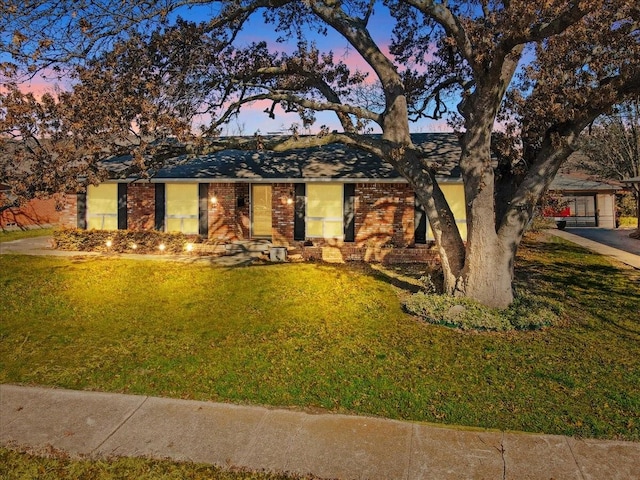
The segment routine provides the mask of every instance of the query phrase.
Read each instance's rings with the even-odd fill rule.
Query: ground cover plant
[[[638,273],[565,242],[528,240],[519,254],[517,288],[563,304],[561,324],[539,330],[500,333],[470,332],[426,323],[404,312],[401,301],[417,288],[415,283],[363,265],[277,264],[230,269],[170,262],[131,261],[111,257],[65,258],[0,255],[0,283],[3,293],[0,316],[0,382],[291,407],[490,428],[640,441],[640,279]]]

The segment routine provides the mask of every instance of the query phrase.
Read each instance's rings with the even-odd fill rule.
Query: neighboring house
[[[615,197],[617,192],[621,190],[619,186],[591,179],[586,175],[578,173],[559,173],[553,181],[549,189],[550,193],[559,195],[564,208],[556,217],[556,221],[561,218],[566,221],[566,227],[589,227],[616,228],[616,204]]]
[[[251,239],[266,239],[276,245],[299,249],[305,257],[326,258],[331,256],[346,260],[427,261],[435,257],[431,233],[424,214],[407,182],[389,165],[373,155],[338,144],[281,152],[228,150],[195,157],[180,157],[170,160],[171,165],[155,173],[151,179],[115,179],[87,189],[69,202],[63,220],[64,224],[81,228],[147,230],[151,229],[200,235],[214,242],[228,242]],[[432,152],[433,157],[442,167],[441,187],[451,206],[463,239],[466,235],[464,191],[457,164],[461,152],[455,134],[415,134],[413,140]],[[127,159],[114,159],[115,164]]]
[[[11,229],[22,228],[20,229],[39,227],[58,224],[60,217],[60,213],[56,207],[56,201],[51,198],[49,199],[34,199],[20,206],[11,206],[0,211],[0,230]],[[13,202],[16,198],[12,194],[10,189],[7,185],[0,184],[0,206]]]

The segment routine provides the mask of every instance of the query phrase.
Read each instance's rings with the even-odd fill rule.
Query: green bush
[[[168,233],[156,231],[140,231],[118,230],[113,231],[99,230],[64,229],[53,232],[54,247],[62,250],[149,254],[153,253],[170,253],[175,254],[184,253],[187,243],[201,243],[202,239],[196,235],[187,235],[180,233]],[[165,246],[164,250],[159,249],[161,244]]]
[[[524,295],[518,296],[510,307],[504,310],[488,308],[470,299],[422,292],[414,293],[404,304],[406,311],[429,323],[443,325],[464,330],[495,331],[524,330],[540,329],[557,323],[562,311],[561,306],[550,303],[545,299],[531,295]]]

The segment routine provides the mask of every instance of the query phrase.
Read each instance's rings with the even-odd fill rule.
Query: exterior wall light
[[[210,202],[215,205],[216,204],[218,203],[218,199],[217,196],[213,195],[210,199]]]

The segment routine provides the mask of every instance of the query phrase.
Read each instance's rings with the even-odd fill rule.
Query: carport
[[[565,217],[567,227],[591,227],[616,228],[616,211],[615,194],[621,187],[598,181],[565,174],[558,174],[550,186],[550,192],[560,196],[563,203],[569,210],[569,216]]]

